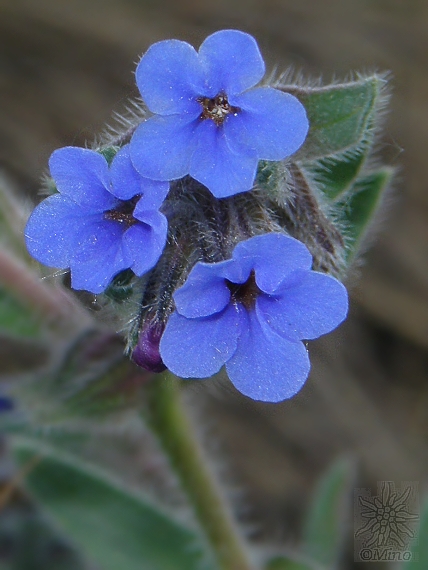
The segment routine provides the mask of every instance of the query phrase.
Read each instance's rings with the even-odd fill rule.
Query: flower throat
[[[104,219],[117,222],[125,225],[128,227],[130,227],[138,221],[134,218],[133,214],[135,207],[138,201],[141,197],[141,195],[138,195],[129,200],[121,201],[113,210],[109,210],[104,213]]]
[[[240,110],[240,108],[232,106],[230,104],[225,93],[220,93],[214,98],[203,97],[197,98],[198,102],[202,105],[203,109],[201,116],[201,120],[210,119],[218,126],[222,125],[228,115],[231,114],[236,115]]]
[[[247,310],[254,308],[255,302],[261,291],[256,283],[255,275],[255,271],[253,269],[248,279],[245,283],[241,284],[237,284],[230,281],[226,279],[226,284],[230,291],[233,299],[237,302],[242,303]]]

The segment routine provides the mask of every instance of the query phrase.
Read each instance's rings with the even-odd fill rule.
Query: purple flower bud
[[[159,344],[165,327],[165,323],[151,321],[144,326],[139,335],[138,341],[132,353],[132,360],[139,366],[151,372],[160,373],[166,369],[159,351]]]

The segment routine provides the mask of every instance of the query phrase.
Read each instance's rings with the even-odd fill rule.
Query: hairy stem
[[[0,250],[0,285],[7,289],[12,295],[33,310],[48,322],[53,322],[58,324],[65,323],[69,329],[72,324],[79,323],[79,326],[87,325],[92,321],[88,316],[64,289],[46,284],[22,262],[4,250]]]
[[[220,570],[255,570],[237,526],[233,520],[231,511],[209,467],[209,463],[196,437],[195,430],[189,419],[189,414],[185,409],[180,394],[179,380],[167,372],[153,382],[150,405],[150,421],[161,442],[163,447],[169,458],[194,509],[195,514],[200,523],[215,554]]]

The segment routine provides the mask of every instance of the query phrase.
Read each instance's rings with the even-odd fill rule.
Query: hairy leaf
[[[322,192],[329,202],[337,200],[348,191],[360,172],[365,161],[366,156],[366,152],[362,149],[356,149],[339,157],[332,157],[321,159],[310,165],[302,165],[302,168],[309,171],[314,179],[318,182],[318,185]]]
[[[144,497],[135,494],[113,482],[108,477],[74,457],[68,457],[33,440],[14,438],[11,443],[16,458],[22,466],[35,461],[26,478],[26,485],[31,493],[43,506],[45,510],[59,525],[88,558],[99,564],[103,570],[140,570],[146,568],[153,570],[185,570],[200,569],[201,555],[197,534],[174,520]]]
[[[344,212],[344,218],[347,224],[348,250],[347,254],[348,260],[352,260],[359,248],[369,226],[381,201],[383,192],[389,184],[393,175],[393,169],[385,167],[385,168],[367,174],[363,177],[359,178],[349,193],[349,199],[343,204]]]
[[[345,521],[349,515],[350,499],[350,488],[353,471],[352,464],[346,460],[338,460],[329,470],[321,480],[316,491],[313,503],[308,516],[303,544],[303,551],[308,557],[330,569],[335,567],[342,552]]]
[[[341,153],[360,143],[372,135],[374,114],[386,81],[382,76],[374,75],[349,83],[305,90],[296,89],[294,94],[299,98],[306,108],[310,125],[309,133],[303,146],[295,156],[295,160],[304,162]]]

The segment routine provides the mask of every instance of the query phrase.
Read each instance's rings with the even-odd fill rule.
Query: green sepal
[[[120,149],[120,147],[116,146],[108,146],[110,147],[106,147],[98,149],[97,148],[97,152],[103,156],[106,160],[109,166],[112,162],[117,153]]]
[[[350,492],[354,470],[351,461],[341,459],[332,466],[320,481],[316,490],[314,499],[307,519],[302,548],[303,555],[328,568],[335,568],[339,558],[342,553],[343,547],[345,523],[350,513]]]
[[[373,128],[373,118],[382,94],[386,81],[384,77],[375,74],[352,82],[325,87],[305,89],[284,89],[296,95],[305,107],[307,112],[310,128],[306,141],[299,151],[294,155],[293,160],[304,162],[321,158],[344,152],[371,136]]]
[[[126,301],[131,297],[133,290],[132,283],[131,283],[135,275],[132,270],[128,269],[121,272],[113,278],[113,280],[104,293],[105,296],[114,302],[120,304]]]
[[[14,438],[11,442],[12,450],[19,465],[23,467],[30,465],[25,483],[32,496],[37,500],[51,519],[55,521],[86,557],[105,570],[140,570],[145,567],[154,570],[200,570],[203,555],[199,538],[196,532],[179,523],[142,495],[132,493],[97,469],[73,456],[69,457],[34,440]]]
[[[358,179],[349,192],[349,198],[342,203],[343,213],[343,218],[346,224],[347,230],[347,260],[350,261],[354,258],[362,243],[363,239],[381,201],[383,193],[390,183],[394,173],[392,168],[385,167],[379,170],[369,173]]]
[[[44,196],[47,197],[59,193],[59,191],[55,182],[53,178],[51,177],[46,177],[43,182],[44,182],[42,188]]]
[[[257,189],[259,187],[265,191],[271,196],[276,191],[278,184],[282,181],[284,174],[284,168],[280,162],[260,160],[258,166],[255,185]]]

